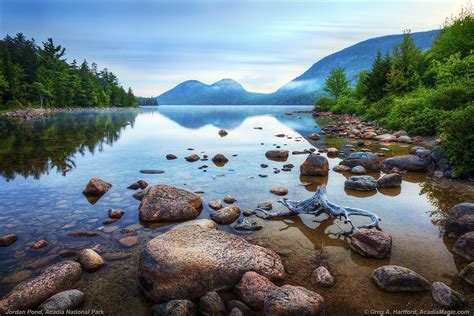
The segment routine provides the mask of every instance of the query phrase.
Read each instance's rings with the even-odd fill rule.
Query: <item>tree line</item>
[[[136,97],[138,104],[138,105],[142,106],[151,105],[158,105],[158,103],[156,97]]]
[[[333,69],[327,79],[324,90],[327,95],[319,98],[316,102],[316,110],[359,115],[368,120],[374,120],[391,129],[403,129],[412,134],[419,135],[437,135],[443,139],[442,148],[456,168],[456,174],[460,176],[474,175],[474,134],[472,130],[474,123],[474,20],[472,6],[463,9],[458,16],[447,19],[441,31],[434,41],[432,48],[424,52],[418,49],[408,30],[406,31],[402,42],[394,47],[392,52],[384,55],[378,53],[370,70],[361,72],[355,80],[349,80],[343,68]],[[355,85],[351,86],[351,81],[356,81]]]
[[[27,39],[21,32],[14,37],[6,35],[0,42],[0,109],[7,110],[33,106],[48,107],[78,107],[137,106],[137,101],[130,87],[127,92],[119,83],[117,76],[107,69],[99,70],[95,63],[89,64],[85,59],[80,65],[74,60],[69,64],[65,57],[65,48],[54,43],[53,39],[49,38],[39,46],[34,39]]]

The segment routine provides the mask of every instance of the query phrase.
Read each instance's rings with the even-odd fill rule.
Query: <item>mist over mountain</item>
[[[403,34],[397,34],[373,38],[363,41],[323,58],[315,63],[304,73],[272,93],[256,93],[245,90],[240,83],[231,79],[224,79],[210,85],[194,80],[185,81],[157,97],[158,103],[162,105],[237,105],[241,104],[252,105],[260,104],[265,105],[299,105],[314,104],[316,98],[321,95],[325,80],[332,69],[339,67],[345,68],[348,78],[354,81],[360,71],[369,70],[378,51],[382,53],[391,52],[394,46],[403,40]],[[430,48],[439,30],[411,33],[419,49],[426,50]]]

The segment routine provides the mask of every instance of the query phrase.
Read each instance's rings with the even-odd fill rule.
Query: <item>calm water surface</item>
[[[348,140],[328,137],[312,143],[301,137],[320,130],[318,123],[310,114],[298,113],[288,116],[284,112],[311,109],[306,107],[237,106],[232,107],[200,106],[164,106],[129,110],[55,114],[32,122],[0,122],[0,234],[16,232],[20,239],[10,247],[0,248],[0,296],[4,295],[23,278],[36,275],[47,265],[73,256],[78,250],[100,244],[108,266],[92,274],[85,273],[77,287],[86,293],[84,308],[102,309],[109,315],[149,315],[151,305],[140,292],[136,278],[136,263],[140,250],[148,240],[168,229],[170,224],[146,226],[138,221],[138,203],[126,187],[140,178],[152,184],[168,184],[194,191],[201,191],[205,201],[222,198],[229,194],[237,198],[236,204],[243,209],[253,209],[261,202],[278,200],[268,191],[274,186],[286,186],[289,190],[288,199],[308,199],[319,185],[326,185],[329,199],[336,203],[375,211],[382,219],[382,229],[393,236],[392,258],[385,260],[367,259],[351,252],[345,240],[334,235],[347,227],[336,219],[318,223],[309,215],[276,220],[256,220],[264,227],[261,231],[241,234],[228,225],[221,228],[240,235],[254,243],[271,248],[281,255],[290,274],[285,283],[301,285],[321,293],[325,299],[329,315],[360,315],[366,309],[437,309],[428,293],[406,295],[381,292],[368,277],[374,268],[387,264],[403,265],[416,271],[433,281],[441,281],[466,294],[470,300],[474,299],[472,291],[455,276],[467,263],[451,252],[453,240],[445,238],[438,223],[446,217],[450,208],[459,202],[474,201],[474,188],[456,182],[429,178],[422,174],[406,174],[401,188],[367,193],[344,190],[346,175],[332,172],[325,178],[300,177],[298,166],[305,160],[305,155],[291,155],[285,163],[267,160],[264,155],[267,150],[280,146],[290,151],[335,146],[344,151]],[[326,252],[337,284],[331,289],[316,289],[307,281],[314,268],[315,250]],[[80,193],[91,177],[98,177],[113,184],[113,188],[93,205]],[[215,166],[212,161],[188,163],[183,158],[192,153],[213,155],[221,152],[231,160],[223,167]],[[136,229],[140,239],[139,245],[128,248],[121,245],[119,239],[128,236],[119,231],[127,226]],[[119,208],[127,211],[122,219],[111,225],[102,225],[109,208]],[[72,237],[67,234],[77,230],[99,231],[99,237]],[[28,246],[38,239],[46,239],[51,245],[41,250],[30,250]],[[391,145],[387,156],[406,153],[409,148]],[[286,162],[297,166],[290,172],[273,173],[273,168],[281,168]],[[140,169],[163,169],[165,174],[149,175],[139,173]],[[178,160],[167,161],[164,156],[169,153],[177,154]],[[329,158],[331,168],[339,163],[340,158]],[[209,210],[206,204],[200,218],[208,218]],[[225,137],[218,136],[219,129],[225,129],[230,133]],[[279,138],[273,135],[281,133],[291,137]],[[366,144],[376,152],[379,145]],[[222,292],[222,297],[231,298],[231,293]],[[270,165],[265,170],[260,167],[261,162]],[[209,168],[197,169],[205,163]],[[258,174],[268,174],[262,179]],[[301,182],[311,182],[307,187]],[[363,218],[354,220],[360,224]],[[274,203],[274,209],[281,207]]]

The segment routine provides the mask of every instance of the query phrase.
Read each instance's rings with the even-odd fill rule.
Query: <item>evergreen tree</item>
[[[336,99],[345,94],[349,92],[349,82],[347,79],[346,74],[344,68],[338,67],[340,68],[333,69],[328,77],[327,77],[325,86],[324,91]]]
[[[364,85],[363,94],[369,102],[375,102],[383,98],[386,94],[385,87],[387,83],[387,76],[391,68],[391,59],[388,54],[383,58],[380,52],[378,52],[375,59],[370,72],[368,72],[364,79]]]

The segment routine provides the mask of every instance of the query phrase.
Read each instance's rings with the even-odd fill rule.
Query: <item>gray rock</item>
[[[470,284],[473,285],[474,285],[474,262],[472,262],[464,268],[460,273],[460,277]]]
[[[351,170],[351,168],[347,166],[343,165],[337,165],[333,167],[332,170],[336,172],[347,172]]]
[[[370,191],[374,190],[378,187],[378,183],[377,182],[373,177],[369,176],[353,176],[346,180],[344,185],[346,189],[350,189],[360,191]]]
[[[323,156],[317,154],[311,153],[306,159],[300,167],[300,171],[301,175],[314,176],[327,176],[329,169],[329,164],[327,158]]]
[[[366,169],[362,166],[356,166],[351,169],[351,173],[355,174],[362,175],[366,173]]]
[[[249,307],[242,302],[238,300],[230,300],[228,301],[227,302],[227,309],[232,311],[232,310],[236,308],[240,311],[245,315],[253,315],[254,313]]]
[[[197,315],[197,307],[192,301],[184,299],[178,299],[176,300],[172,300],[165,303],[154,305],[152,309],[153,316],[193,316]]]
[[[284,285],[265,297],[264,304],[264,315],[280,316],[291,315],[297,316],[298,315],[306,315],[310,316],[317,315],[324,315],[325,311],[324,300],[322,296],[314,292],[300,286]]]
[[[230,224],[234,222],[240,215],[241,212],[239,207],[232,205],[216,210],[213,210],[210,215],[211,219],[220,224]]]
[[[226,308],[222,300],[218,294],[214,291],[210,291],[200,298],[199,305],[199,311],[201,315],[208,316],[216,316],[225,314]]]
[[[441,282],[433,282],[431,289],[431,293],[434,301],[443,307],[453,309],[460,308],[466,305],[466,300],[464,296],[460,293],[453,290],[445,284]]]
[[[412,155],[403,155],[401,156],[392,157],[384,160],[384,169],[389,170],[393,168],[397,168],[403,170],[415,172],[426,172],[429,166],[430,161],[422,159],[416,156]]]
[[[380,188],[391,188],[400,187],[402,182],[402,177],[400,174],[396,173],[390,173],[392,174],[387,174],[377,180],[378,186]]]
[[[253,231],[262,229],[262,226],[258,224],[256,222],[245,217],[245,218],[240,219],[237,221],[237,225],[235,227],[236,230],[240,230]]]
[[[317,268],[316,268],[311,275],[311,281],[316,285],[320,287],[327,288],[331,288],[334,284],[334,279],[331,273],[325,267],[321,266]]]
[[[460,235],[474,230],[474,203],[462,203],[453,207],[451,212],[445,222],[445,226],[446,232],[450,233],[454,233]]]
[[[39,310],[46,311],[61,311],[72,310],[78,308],[84,301],[84,293],[78,290],[74,289],[73,290],[69,290],[58,293],[54,295],[48,299],[39,306]]]
[[[368,171],[378,171],[381,169],[382,165],[378,158],[376,154],[369,152],[353,152],[346,158],[340,162],[340,165],[344,165],[351,168],[359,165],[364,167]]]
[[[463,235],[459,238],[457,240],[454,245],[453,250],[455,253],[463,257],[469,261],[470,262],[474,261],[474,230]]]
[[[263,203],[259,203],[257,207],[264,210],[271,210],[272,208],[272,203],[270,202],[261,202]]]
[[[208,206],[213,209],[216,210],[223,208],[223,205],[221,201],[219,200],[212,200],[208,202]]]
[[[398,142],[405,143],[412,143],[412,139],[408,136],[406,135],[404,135],[399,137],[395,140]]]
[[[388,292],[415,292],[426,291],[430,289],[430,284],[426,279],[417,273],[407,268],[393,265],[385,265],[374,270],[371,276],[372,279],[378,287]]]
[[[139,171],[141,172],[139,173],[148,174],[163,174],[164,172],[163,170],[155,169],[144,169]]]

